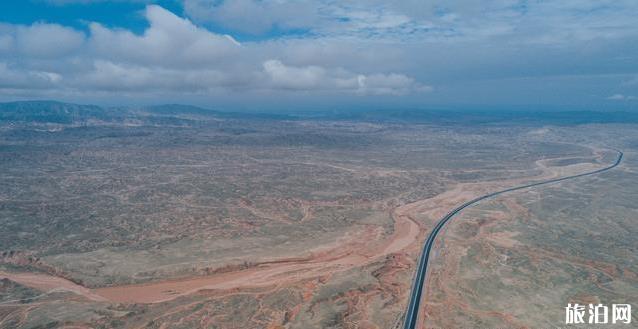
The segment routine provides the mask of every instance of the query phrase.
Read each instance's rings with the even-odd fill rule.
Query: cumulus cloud
[[[5,25],[0,32],[0,89],[24,89],[35,88],[56,90],[62,92],[114,92],[147,93],[167,92],[180,93],[205,93],[222,90],[245,91],[273,90],[290,92],[301,91],[322,91],[345,92],[355,94],[376,94],[397,95],[427,90],[424,86],[412,78],[398,73],[354,73],[340,66],[332,66],[327,63],[308,64],[298,66],[286,65],[277,57],[287,53],[288,43],[256,42],[241,44],[231,36],[212,32],[155,5],[148,5],[144,14],[150,26],[140,35],[127,30],[107,27],[97,23],[90,23],[88,34],[58,25],[37,23],[30,26]],[[305,58],[311,63],[313,58]]]
[[[78,79],[68,83],[77,88],[88,85],[97,90],[104,91],[132,92],[147,91],[197,92],[207,91],[212,89],[230,85],[225,74],[215,70],[187,70],[164,68],[154,68],[130,64],[116,63],[98,60],[94,64],[93,69],[89,71]]]
[[[90,46],[95,56],[120,61],[152,64],[159,66],[193,66],[210,65],[228,56],[236,55],[238,48],[238,43],[231,38],[213,33],[196,26],[189,21],[178,17],[159,6],[152,5],[147,7],[145,15],[148,20],[150,27],[140,36],[126,30],[112,30],[94,22],[90,26],[91,33]]]
[[[360,94],[393,95],[401,95],[413,92],[431,91],[431,87],[420,84],[413,79],[401,74],[376,74],[368,75],[351,73],[343,69],[338,69],[328,70],[322,67],[314,66],[297,67],[284,65],[280,60],[268,60],[263,63],[264,70],[272,87],[294,90],[330,90],[351,91]]]
[[[33,90],[53,88],[56,84],[60,82],[62,78],[60,74],[52,72],[33,70],[17,70],[10,67],[5,63],[0,62],[0,89],[26,89]]]
[[[68,55],[76,51],[84,45],[85,37],[83,33],[60,25],[53,24],[36,23],[30,26],[19,26],[5,25],[0,30],[0,52],[12,51],[14,55],[24,56],[28,58],[57,58]]]

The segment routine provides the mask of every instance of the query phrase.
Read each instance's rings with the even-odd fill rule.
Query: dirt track
[[[354,236],[348,236],[334,246],[326,250],[314,252],[310,257],[305,258],[285,259],[260,265],[244,270],[181,280],[174,280],[145,284],[102,288],[93,290],[95,293],[109,300],[119,302],[150,303],[162,302],[205,289],[229,290],[237,288],[260,287],[289,282],[294,282],[364,265],[392,253],[402,250],[412,244],[417,238],[420,232],[419,226],[408,217],[397,213],[395,217],[395,231],[387,240],[375,241],[376,230],[369,229]]]
[[[89,289],[63,278],[45,274],[27,273],[9,273],[0,271],[0,279],[8,278],[8,279],[26,286],[42,291],[48,292],[54,290],[66,290],[83,296],[94,301],[106,301],[107,299],[95,293]]]

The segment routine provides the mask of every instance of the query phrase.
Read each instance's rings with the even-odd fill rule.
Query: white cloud
[[[270,83],[271,87],[295,90],[334,90],[355,92],[359,94],[392,95],[402,95],[414,92],[423,92],[432,90],[429,86],[425,86],[417,82],[413,79],[401,74],[376,74],[368,75],[351,73],[343,69],[338,69],[328,70],[322,67],[316,66],[308,66],[302,67],[288,66],[277,60],[269,60],[264,62],[263,67]]]
[[[193,66],[208,65],[225,57],[234,55],[238,49],[238,43],[231,38],[213,33],[197,27],[187,20],[177,17],[172,13],[158,6],[151,5],[146,8],[146,17],[151,25],[141,36],[125,30],[113,30],[94,23],[90,24],[91,34],[90,44],[96,56],[112,60],[140,62],[161,66]]]
[[[0,35],[0,54],[10,51],[13,47],[13,37],[9,35]]]
[[[638,4],[633,0],[615,0],[523,1],[514,0],[494,1],[457,0],[453,1],[419,0],[386,1],[380,0],[345,0],[341,1],[317,0],[184,0],[184,12],[198,23],[209,23],[235,31],[259,35],[274,31],[285,33],[289,30],[301,29],[310,31],[313,35],[381,39],[446,42],[490,39],[507,37],[509,42],[520,44],[529,43],[559,45],[568,42],[593,40],[599,38],[615,38],[638,34],[638,27],[635,23],[635,17],[638,12]]]
[[[315,26],[320,22],[317,13],[319,3],[315,3],[307,1],[269,1],[247,0],[222,1],[214,0],[184,0],[184,9],[192,19],[200,23],[215,23],[227,28],[244,33],[259,34],[267,32],[274,28],[287,29],[303,29]]]
[[[0,30],[0,89],[24,89],[35,88],[55,90],[62,92],[195,93],[202,94],[224,90],[248,92],[266,90],[288,92],[303,92],[324,91],[369,94],[400,95],[428,89],[413,79],[397,73],[354,72],[343,67],[349,64],[341,55],[322,62],[320,53],[300,58],[299,63],[285,65],[283,57],[296,57],[288,52],[296,47],[297,42],[246,42],[242,44],[229,35],[214,33],[155,5],[148,5],[144,14],[150,25],[141,35],[122,29],[109,28],[97,23],[90,23],[88,35],[70,28],[49,24],[35,24],[31,26],[3,26]]]
[[[12,50],[14,55],[24,56],[28,58],[57,58],[71,54],[79,50],[83,45],[85,41],[85,35],[81,32],[60,25],[54,24],[36,23],[30,26],[20,26],[4,25],[0,32],[0,53]]]
[[[359,87],[358,90],[361,93],[381,94],[404,95],[413,92],[427,92],[432,91],[432,87],[418,83],[413,79],[405,75],[392,73],[393,74],[374,74],[367,76],[361,74],[358,78]]]
[[[292,67],[284,65],[280,60],[268,60],[263,63],[263,67],[273,87],[286,89],[299,90],[322,89],[328,88],[336,85],[343,80],[335,76],[329,76],[325,69],[317,66],[297,67]]]
[[[77,88],[88,85],[95,89],[103,91],[122,91],[126,92],[153,91],[192,92],[201,92],[209,89],[232,85],[224,73],[214,70],[207,69],[199,70],[188,70],[144,67],[139,65],[116,63],[98,60],[94,64],[94,68],[73,82],[72,85]]]
[[[36,70],[19,70],[12,68],[5,63],[0,62],[0,89],[44,89],[53,88],[62,81],[62,77],[59,73]]]

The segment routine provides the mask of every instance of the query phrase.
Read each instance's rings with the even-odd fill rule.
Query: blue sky
[[[485,0],[414,0],[392,1],[368,0],[177,0],[154,1],[134,0],[9,0],[0,2],[0,100],[48,99],[109,105],[172,103],[187,103],[216,108],[263,110],[374,108],[501,109],[638,110],[638,0]]]
[[[39,22],[55,23],[83,30],[88,33],[87,22],[99,22],[106,26],[124,28],[141,34],[148,26],[148,22],[141,13],[149,2],[143,1],[69,1],[61,0],[57,1],[37,0],[9,0],[0,2],[0,22],[15,24],[29,25]],[[183,13],[183,2],[176,0],[151,2],[175,13]]]

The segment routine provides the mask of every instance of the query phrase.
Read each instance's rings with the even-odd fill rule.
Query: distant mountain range
[[[82,105],[49,101],[24,101],[20,102],[0,103],[0,121],[21,122],[52,123],[67,124],[85,122],[92,120],[112,121],[121,116],[115,111],[92,105]]]
[[[143,124],[175,124],[186,125],[200,121],[228,119],[247,120],[301,120],[305,119],[347,121],[449,124],[503,124],[507,123],[526,124],[544,124],[567,125],[595,123],[638,123],[638,113],[617,111],[500,111],[401,110],[342,111],[336,112],[307,112],[290,114],[218,111],[189,105],[171,104],[143,107],[102,107],[94,105],[83,105],[53,101],[21,101],[15,102],[0,103],[0,122],[52,124],[71,124],[80,125],[137,122]]]
[[[180,124],[209,119],[295,119],[286,115],[263,113],[247,113],[218,111],[187,105],[172,104],[143,107],[102,107],[94,105],[83,105],[53,101],[20,101],[14,102],[0,103],[0,122],[70,124],[122,123],[129,121],[145,123],[157,123],[161,124],[174,123]]]

